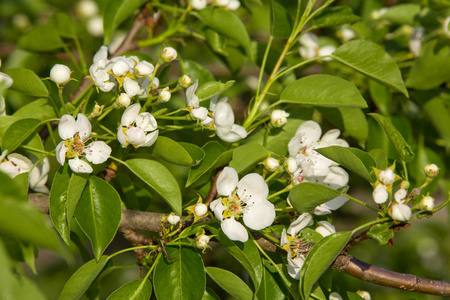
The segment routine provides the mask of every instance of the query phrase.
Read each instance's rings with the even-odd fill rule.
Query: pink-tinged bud
[[[170,62],[176,59],[177,57],[177,52],[174,48],[170,47],[167,47],[163,49],[161,53],[161,59],[165,62]]]
[[[435,164],[429,164],[424,167],[424,171],[427,177],[433,178],[437,176],[439,173],[439,167]]]
[[[184,88],[185,88],[189,87],[192,83],[192,79],[187,75],[182,75],[184,76],[180,77],[179,81],[178,81],[180,86]]]

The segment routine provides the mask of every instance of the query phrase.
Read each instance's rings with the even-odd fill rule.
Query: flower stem
[[[276,196],[289,191],[292,189],[292,185],[287,185],[289,186],[285,186],[287,187],[267,197],[269,198],[266,199],[270,199]]]
[[[273,39],[273,36],[271,35],[267,44],[263,59],[259,76],[258,84],[255,98],[257,99],[259,95],[260,90],[265,67],[270,50]]]
[[[353,197],[347,194],[343,194],[341,195],[347,198],[364,206],[374,211],[374,212],[378,213],[378,209],[375,208],[365,203],[360,200]]]
[[[392,219],[387,217],[385,218],[379,219],[369,222],[358,227],[353,230],[352,233],[353,234],[357,233],[357,232],[365,229],[375,224],[386,222],[391,220]]]
[[[109,256],[109,260],[110,259],[118,255],[126,252],[135,250],[140,249],[149,249],[154,250],[158,248],[158,246],[156,245],[153,246],[149,245],[146,245],[142,246],[138,246],[124,249],[117,252]]]

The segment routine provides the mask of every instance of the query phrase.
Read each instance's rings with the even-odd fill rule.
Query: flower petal
[[[58,132],[61,139],[66,140],[73,137],[76,133],[76,122],[74,118],[70,115],[66,114],[61,117],[58,127]]]
[[[145,143],[146,135],[143,129],[136,127],[132,127],[126,131],[126,139],[128,142],[129,143],[135,146],[140,146]]]
[[[303,146],[307,146],[311,145],[319,140],[322,132],[320,125],[317,122],[313,121],[306,121],[300,125],[295,134],[296,135],[301,135],[301,142]]]
[[[225,167],[219,176],[216,183],[217,191],[219,195],[223,195],[228,196],[233,192],[237,185],[239,180],[238,175],[235,169],[229,167]]]
[[[191,112],[193,117],[200,120],[201,121],[205,121],[208,116],[208,110],[204,107],[200,107],[196,108],[193,108]]]
[[[217,136],[221,139],[226,142],[232,143],[237,141],[247,136],[247,132],[241,126],[233,124],[231,128],[227,127],[221,127],[216,125],[218,124],[215,124],[215,129]]]
[[[142,147],[148,147],[152,146],[155,142],[158,136],[159,132],[159,130],[157,130],[147,134],[145,138],[145,142],[140,146]]]
[[[68,161],[69,165],[72,171],[76,173],[92,173],[93,171],[92,167],[86,162],[82,160],[81,160],[77,157],[74,158],[69,160]]]
[[[224,211],[226,207],[222,204],[222,197],[211,202],[209,206],[212,212],[213,211],[215,215],[215,216],[218,220],[223,221],[223,211]]]
[[[111,149],[105,142],[101,141],[94,141],[89,145],[85,151],[86,157],[86,159],[90,162],[94,164],[100,164],[105,162],[110,156],[112,150]]]
[[[120,143],[124,149],[125,148],[126,148],[128,144],[127,143],[126,138],[123,127],[121,126],[119,126],[117,133],[117,138]]]
[[[288,253],[288,265],[287,267],[289,275],[293,278],[297,280],[299,280],[300,276],[300,272],[305,260],[305,258],[301,255],[298,256],[294,259],[291,258],[290,251]]]
[[[287,231],[289,235],[293,236],[295,235],[303,229],[308,226],[311,225],[312,221],[312,216],[308,213],[304,213],[298,217],[294,222],[292,222]]]
[[[257,202],[249,207],[244,213],[243,220],[246,226],[254,230],[261,230],[271,225],[276,217],[275,208],[273,204],[266,200],[262,200],[264,201]]]
[[[136,119],[139,114],[139,111],[141,107],[139,103],[135,103],[135,104],[129,106],[124,112],[121,119],[121,126],[129,127]]]
[[[56,159],[61,166],[63,166],[65,162],[66,153],[68,150],[66,146],[64,141],[61,141],[57,146],[55,150]]]
[[[226,236],[231,240],[235,241],[246,242],[248,239],[248,233],[244,226],[233,218],[228,218],[230,219],[226,219],[221,222],[221,227]]]
[[[332,234],[336,232],[336,230],[334,226],[330,223],[326,221],[319,221],[318,224],[319,226],[314,230],[319,233],[324,237],[325,237]]]
[[[84,114],[80,114],[80,112],[77,116],[76,125],[75,123],[76,129],[77,133],[78,132],[80,139],[84,141],[85,140],[90,136],[91,132],[91,128],[92,128],[89,120]]]
[[[269,190],[267,185],[264,179],[261,175],[255,173],[251,173],[243,177],[237,184],[237,193],[241,200],[248,202],[251,201],[259,201],[266,200],[269,194]]]
[[[195,83],[186,89],[186,97],[188,106],[195,107],[199,106],[198,105],[198,98],[195,94],[196,89],[197,91],[198,85],[198,78]]]
[[[215,124],[219,127],[224,127],[231,128],[235,121],[234,114],[233,110],[230,104],[226,102],[220,102],[216,104],[213,114],[214,120],[215,120]]]

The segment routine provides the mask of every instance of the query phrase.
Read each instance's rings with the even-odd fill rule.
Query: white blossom
[[[206,249],[208,246],[209,240],[210,242],[210,237],[206,235],[202,234],[204,235],[199,235],[196,239],[196,245],[200,248]]]
[[[171,97],[171,93],[170,92],[169,87],[165,87],[167,88],[162,89],[159,94],[158,99],[162,102],[166,102],[170,101]]]
[[[100,16],[94,16],[88,20],[86,25],[87,29],[88,32],[93,36],[98,37],[102,36],[104,31],[103,26],[103,18]]]
[[[300,46],[299,50],[300,54],[303,58],[308,60],[320,56],[330,55],[337,49],[333,46],[329,45],[323,47],[319,47],[319,43],[317,35],[308,31],[307,33],[303,34],[299,39]],[[327,62],[333,58],[328,57],[322,59]]]
[[[391,215],[392,219],[397,221],[404,222],[408,221],[411,217],[411,208],[408,206],[404,204],[393,204],[391,208]]]
[[[208,211],[208,206],[202,203],[199,203],[195,205],[194,209],[195,215],[199,216],[197,217],[202,217],[206,215]]]
[[[289,159],[286,159],[285,163],[287,167],[288,172],[292,174],[298,170],[299,168],[298,164],[295,158],[291,157],[287,158]]]
[[[237,10],[240,6],[241,4],[239,0],[230,0],[226,8],[231,11]]]
[[[407,190],[405,189],[399,189],[396,193],[395,191],[394,198],[396,202],[401,204],[404,203],[404,199],[406,198],[407,194]]]
[[[389,193],[387,190],[386,186],[382,184],[378,184],[373,191],[372,196],[375,202],[375,203],[380,204],[385,203],[389,198]]]
[[[184,76],[180,77],[178,81],[180,86],[184,88],[185,88],[189,87],[192,83],[192,79],[187,75],[182,75]]]
[[[378,180],[383,184],[387,186],[388,185],[392,185],[395,181],[396,177],[394,171],[391,169],[387,169],[380,172],[379,172],[378,176]]]
[[[429,164],[424,167],[424,172],[427,177],[436,177],[438,175],[439,171],[439,167],[435,164]]]
[[[125,107],[125,108],[129,106],[131,102],[131,99],[129,95],[125,93],[121,93],[117,98],[116,102],[119,107]]]
[[[189,0],[189,3],[193,9],[198,10],[202,10],[206,7],[207,3],[207,0]]]
[[[65,84],[70,81],[70,77],[71,73],[70,69],[66,66],[61,64],[57,64],[52,67],[52,68],[50,72],[50,79],[58,85]]]
[[[135,67],[135,69],[136,73],[141,77],[145,76],[149,76],[153,73],[154,69],[154,65],[146,61],[139,61]]]
[[[274,110],[271,114],[270,116],[272,125],[275,127],[281,127],[285,124],[287,123],[287,117],[289,117],[289,113],[283,110]]]
[[[425,211],[432,211],[434,208],[435,200],[433,197],[429,196],[425,196],[420,202],[419,204],[419,208]]]
[[[336,230],[334,226],[330,223],[326,221],[320,221],[319,220],[318,225],[315,230],[315,231],[319,233],[324,237],[325,237],[332,234],[336,232]]]
[[[410,51],[415,55],[413,56],[418,57],[420,53],[420,51],[422,47],[422,39],[424,36],[424,28],[422,27],[414,27],[413,31],[410,37],[408,44]]]
[[[230,104],[226,102],[228,98],[222,98],[216,103],[211,100],[214,105],[210,109],[213,113],[214,125],[214,129],[218,137],[224,141],[232,143],[247,137],[247,132],[244,127],[233,123],[235,120],[234,113]]]
[[[343,298],[336,292],[332,292],[329,296],[329,300],[342,300]]]
[[[112,71],[115,76],[120,77],[125,76],[130,70],[130,66],[127,61],[123,58],[120,58],[114,62],[112,66]]]
[[[177,57],[177,52],[174,48],[170,47],[166,47],[162,50],[161,55],[161,59],[165,62],[170,62],[176,59]]]
[[[48,175],[50,168],[50,163],[49,158],[45,157],[40,165],[36,165],[35,167],[31,169],[29,177],[29,185],[30,189],[40,193],[49,193],[49,189],[47,188],[46,183],[48,179]]]
[[[364,290],[358,290],[356,293],[365,300],[371,300],[371,296],[370,293]]]
[[[248,240],[248,234],[246,229],[238,220],[242,217],[245,225],[251,229],[256,230],[261,230],[271,225],[275,218],[275,209],[273,204],[267,200],[269,189],[262,176],[256,173],[252,173],[245,176],[239,181],[238,175],[235,169],[226,166],[218,178],[216,185],[218,194],[225,196],[211,202],[210,207],[219,221],[221,221],[221,227],[223,231],[231,240],[245,242]]]
[[[158,136],[157,123],[155,118],[148,112],[139,113],[141,107],[139,103],[131,105],[124,111],[121,120],[121,124],[118,129],[117,137],[123,148],[126,148],[130,144],[136,148],[141,147],[149,147],[154,144]]]
[[[6,173],[9,177],[13,178],[20,174],[28,172],[31,170],[32,164],[31,160],[24,156],[20,154],[16,153],[6,154],[9,152],[5,149],[0,157],[0,171]]]
[[[141,88],[138,82],[128,77],[125,77],[124,79],[123,86],[126,93],[127,94],[131,97],[135,96],[141,92]]]
[[[176,215],[175,213],[171,213],[167,218],[167,221],[173,226],[177,225],[178,224],[180,220],[180,216]]]
[[[95,1],[89,0],[83,0],[79,2],[78,2],[76,6],[76,13],[81,17],[87,18],[94,17],[98,12],[98,7]]]

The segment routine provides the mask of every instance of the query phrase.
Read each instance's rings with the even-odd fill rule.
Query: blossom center
[[[308,250],[304,250],[304,247],[310,243],[303,239],[301,234],[297,235],[293,237],[288,235],[287,237],[286,237],[289,242],[281,246],[286,251],[290,249],[291,251],[291,258],[294,259]]]
[[[243,213],[247,205],[237,194],[235,190],[228,198],[222,198],[222,203],[226,208],[223,213],[223,217],[224,219],[232,217],[237,220]]]
[[[83,155],[85,147],[85,140],[84,142],[79,136],[77,132],[72,138],[65,140],[65,145],[68,149],[66,155],[69,158],[78,157]],[[87,141],[91,138],[89,138],[86,141]]]

